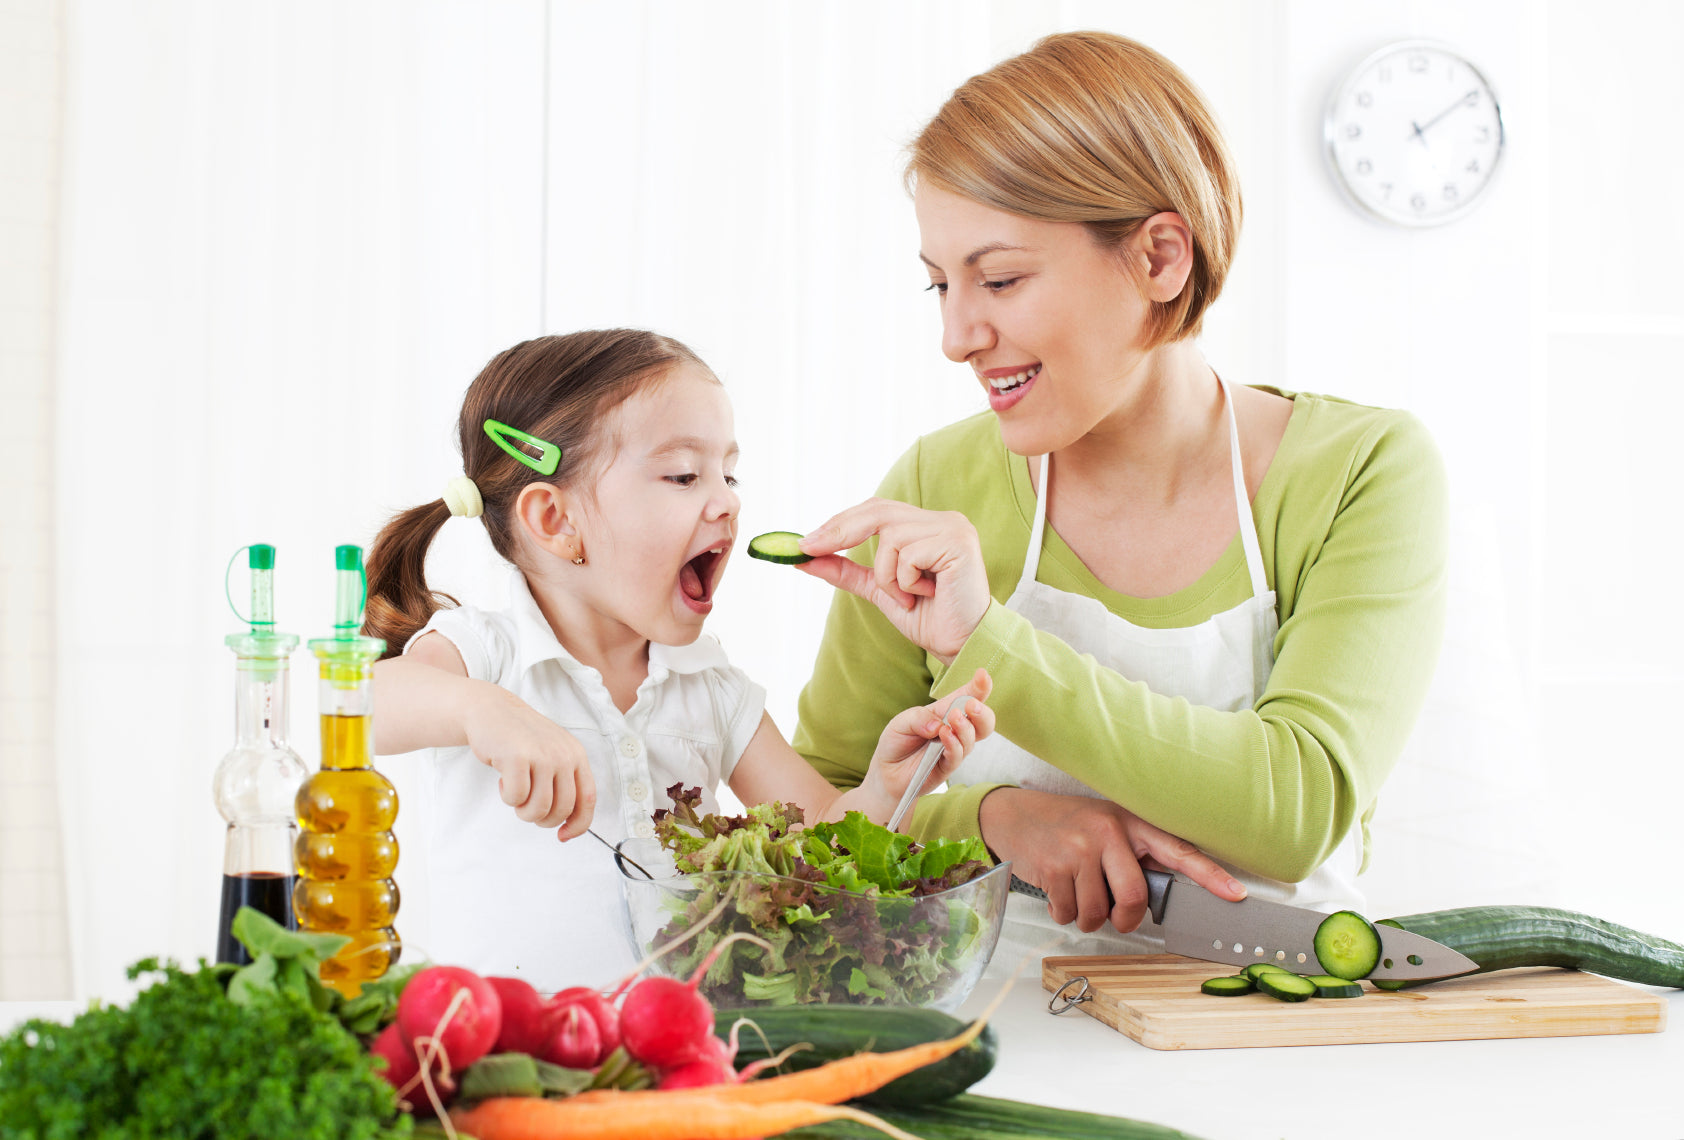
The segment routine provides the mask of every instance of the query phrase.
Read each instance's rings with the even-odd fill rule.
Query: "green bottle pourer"
[[[217,961],[243,964],[249,961],[244,947],[232,934],[232,922],[241,906],[252,906],[288,928],[295,928],[291,900],[293,882],[294,800],[309,771],[302,759],[289,744],[289,659],[299,642],[298,636],[275,630],[273,575],[276,549],[268,544],[255,544],[235,552],[225,574],[225,590],[232,610],[249,628],[224,639],[236,656],[236,742],[216,768],[212,790],[217,808],[227,822],[222,897],[217,940]],[[233,563],[246,550],[251,582],[251,613],[241,614],[230,585]]]
[[[384,640],[360,635],[367,591],[362,549],[354,545],[340,545],[335,550],[336,589],[334,633],[331,638],[312,639],[308,646],[321,662],[321,679],[340,687],[354,687],[359,681],[367,680],[369,667],[386,649]]]

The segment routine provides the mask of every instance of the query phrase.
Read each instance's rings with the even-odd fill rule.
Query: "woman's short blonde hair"
[[[1038,220],[1083,223],[1102,247],[1116,248],[1153,214],[1174,210],[1188,223],[1194,242],[1194,266],[1187,285],[1174,300],[1154,305],[1148,334],[1151,345],[1197,336],[1205,311],[1222,290],[1243,219],[1241,196],[1233,159],[1202,93],[1172,62],[1144,45],[1113,34],[1089,31],[1048,35],[1027,52],[1004,61],[960,86],[912,143],[905,178],[909,191],[923,180],[990,207]]]

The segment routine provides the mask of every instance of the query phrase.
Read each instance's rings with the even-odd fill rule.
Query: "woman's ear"
[[[1179,213],[1164,211],[1149,217],[1136,231],[1131,243],[1144,270],[1140,283],[1145,296],[1150,300],[1162,303],[1174,300],[1182,292],[1193,269],[1194,244],[1190,229]]]
[[[571,559],[578,556],[581,539],[572,517],[577,506],[561,488],[547,482],[534,482],[526,485],[517,496],[515,514],[521,529],[532,543],[555,556]]]

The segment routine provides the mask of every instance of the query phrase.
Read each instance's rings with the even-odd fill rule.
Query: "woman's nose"
[[[962,363],[978,352],[991,347],[993,339],[993,330],[972,300],[966,296],[964,290],[950,286],[942,305],[943,334],[942,341],[943,353],[952,361]]]

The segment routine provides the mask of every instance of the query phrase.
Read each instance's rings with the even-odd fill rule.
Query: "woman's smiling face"
[[[1130,395],[1131,380],[1148,354],[1142,346],[1149,303],[1124,264],[1122,253],[1101,249],[1081,223],[1041,221],[995,209],[929,184],[921,184],[914,195],[923,259],[942,306],[944,355],[971,366],[998,417],[1006,445],[1016,454],[1033,455],[1058,450],[1085,436]]]

